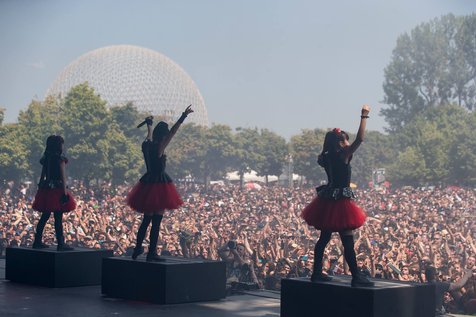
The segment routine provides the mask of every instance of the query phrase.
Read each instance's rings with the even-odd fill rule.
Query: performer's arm
[[[370,107],[367,105],[362,106],[360,123],[356,138],[352,144],[350,145],[348,150],[346,154],[347,157],[349,157],[356,151],[363,141],[365,132],[367,118],[369,117],[368,115],[370,111]]]
[[[152,140],[152,122],[151,124],[147,124],[147,133],[146,140],[150,140],[148,141]]]
[[[63,194],[66,194],[66,190],[67,186],[66,184],[65,167],[65,162],[64,160],[60,160],[60,176],[63,186]]]
[[[458,282],[452,283],[450,285],[448,291],[452,291],[457,290],[461,288],[466,284],[468,280],[472,275],[472,271],[468,269],[469,270],[465,270],[465,274],[464,275]]]
[[[178,121],[173,125],[168,134],[162,142],[160,143],[159,148],[159,157],[163,155],[165,149],[178,130],[180,126],[188,115],[194,111],[191,109],[191,105],[189,105],[182,114]]]

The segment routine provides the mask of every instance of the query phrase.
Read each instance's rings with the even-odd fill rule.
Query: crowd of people
[[[279,290],[282,277],[308,277],[312,273],[313,251],[319,232],[307,226],[301,217],[301,211],[316,195],[315,188],[297,187],[263,186],[261,190],[242,189],[237,184],[214,185],[206,191],[202,185],[180,182],[177,187],[185,203],[180,209],[166,213],[163,220],[158,249],[162,255],[224,259],[227,264],[227,282],[232,289],[249,288]],[[406,281],[425,282],[424,269],[429,264],[437,268],[439,280],[453,282],[462,278],[465,271],[471,270],[473,274],[464,287],[446,294],[444,304],[449,312],[476,313],[476,190],[464,188],[419,188],[405,187],[391,190],[357,190],[357,202],[366,211],[368,218],[364,226],[355,231],[355,247],[360,270],[371,277]],[[115,254],[131,256],[142,215],[131,210],[124,201],[130,186],[88,186],[75,182],[70,186],[77,203],[76,209],[64,215],[64,233],[66,242],[72,246],[113,249]],[[0,206],[0,255],[4,255],[6,246],[31,246],[34,240],[34,228],[41,215],[31,208],[35,188],[8,184],[1,187]],[[343,247],[336,232],[324,252],[324,268],[330,275],[349,274],[343,255]],[[51,221],[46,225],[43,241],[51,246],[55,241],[54,228]],[[148,245],[147,234],[143,246]]]

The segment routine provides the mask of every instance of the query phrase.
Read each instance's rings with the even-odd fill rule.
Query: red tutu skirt
[[[335,232],[357,229],[363,225],[366,219],[366,214],[354,201],[349,198],[344,198],[336,200],[327,199],[319,196],[317,196],[310,204],[303,209],[302,216],[309,226],[313,226],[317,229]]]
[[[139,181],[131,190],[127,196],[126,201],[128,206],[130,206],[135,211],[143,213],[152,213],[163,210],[169,210],[176,209],[182,205],[183,203],[177,191],[175,186],[172,182],[162,183],[144,183]]]
[[[33,209],[40,212],[58,212],[56,211],[67,212],[76,209],[76,203],[73,196],[68,192],[65,193],[69,196],[69,201],[64,204],[61,204],[61,198],[63,194],[63,188],[40,188],[37,192],[34,199],[32,206]]]

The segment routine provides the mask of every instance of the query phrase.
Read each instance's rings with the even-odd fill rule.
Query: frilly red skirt
[[[170,210],[179,208],[183,203],[183,202],[178,193],[175,186],[172,182],[160,183],[145,183],[140,181],[131,189],[126,198],[126,204],[136,211],[143,213],[152,213],[163,210]]]
[[[76,203],[71,193],[66,192],[70,200],[64,204],[61,204],[61,198],[63,194],[63,188],[39,188],[35,196],[32,206],[33,209],[40,212],[57,212],[59,211],[64,212],[73,211],[76,207]]]
[[[309,205],[304,208],[301,215],[308,225],[313,226],[317,229],[335,232],[357,229],[363,225],[367,217],[364,211],[350,198],[342,198],[337,200],[329,199],[323,197],[317,196]]]

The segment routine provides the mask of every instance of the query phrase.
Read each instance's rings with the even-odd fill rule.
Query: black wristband
[[[361,115],[362,120],[363,119],[366,119],[370,117],[367,115],[363,116],[365,115]]]
[[[185,119],[187,116],[187,115],[184,111],[178,121],[179,123],[183,123]]]

